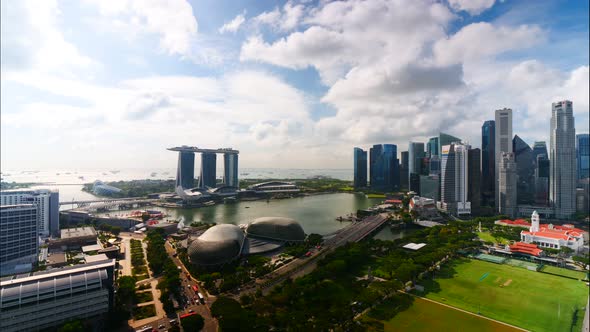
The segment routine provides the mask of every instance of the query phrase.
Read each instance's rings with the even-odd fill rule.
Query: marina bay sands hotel
[[[230,148],[214,149],[204,149],[196,147],[184,146],[169,148],[166,150],[179,152],[176,182],[176,187],[181,188],[185,190],[194,188],[195,157],[195,153],[201,153],[201,166],[199,180],[196,188],[216,188],[216,170],[217,154],[223,154],[224,160],[224,173],[223,180],[224,186],[233,187],[237,188],[239,184],[238,181],[238,157],[239,151]]]

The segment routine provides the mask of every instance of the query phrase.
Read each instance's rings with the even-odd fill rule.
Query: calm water
[[[421,228],[410,227],[406,228],[396,228],[386,225],[378,232],[372,237],[380,240],[387,240],[391,241],[403,238],[413,233]]]
[[[187,225],[193,221],[237,224],[245,224],[256,218],[274,216],[292,218],[299,222],[306,233],[330,234],[349,224],[349,222],[338,222],[336,218],[379,203],[381,199],[369,199],[361,194],[336,193],[332,194],[319,195],[278,200],[237,202],[232,204],[220,204],[209,207],[189,209],[178,209],[156,208],[165,212],[169,219],[184,220]],[[125,212],[119,211],[111,214],[125,214]]]

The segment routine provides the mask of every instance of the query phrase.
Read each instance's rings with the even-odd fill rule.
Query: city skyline
[[[416,1],[395,3],[386,1],[325,3],[283,2],[275,6],[254,2],[178,2],[162,7],[151,7],[146,3],[120,2],[116,4],[90,1],[82,3],[44,2],[36,7],[27,2],[2,2],[2,96],[1,151],[2,169],[31,169],[111,167],[122,168],[140,166],[174,168],[176,157],[162,152],[165,147],[185,143],[201,146],[234,146],[243,152],[239,166],[246,167],[350,168],[351,146],[367,147],[389,142],[404,151],[408,141],[425,142],[442,132],[457,136],[475,148],[480,148],[481,123],[493,119],[494,109],[512,108],[515,133],[532,147],[535,141],[549,141],[550,102],[572,100],[579,133],[588,133],[588,3],[551,1],[531,6],[519,1],[494,2],[468,7],[462,0],[439,3]],[[484,47],[474,47],[473,38],[489,40]],[[175,17],[174,24],[165,24],[165,17]],[[557,12],[560,19],[549,19]]]

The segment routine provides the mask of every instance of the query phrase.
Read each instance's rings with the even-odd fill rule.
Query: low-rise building
[[[579,229],[561,226],[555,226],[551,224],[545,225],[540,225],[539,216],[536,211],[532,213],[531,221],[531,225],[528,231],[521,231],[521,241],[527,243],[533,243],[537,244],[542,248],[560,249],[563,247],[567,247],[577,252],[583,249],[584,243],[584,231]]]
[[[96,244],[97,240],[97,235],[96,230],[92,227],[79,227],[75,228],[62,229],[60,232],[61,236],[60,239],[53,240],[49,242],[49,248],[58,248],[62,247],[73,248],[80,248],[87,245],[91,245]]]

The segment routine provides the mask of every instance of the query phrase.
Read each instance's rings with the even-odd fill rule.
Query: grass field
[[[475,313],[479,311],[482,315],[533,331],[580,331],[584,315],[583,309],[587,303],[588,289],[585,283],[556,276],[526,270],[522,268],[467,259],[459,259],[446,264],[438,274],[434,280],[427,280],[423,282],[426,289],[426,297],[440,302]]]
[[[489,331],[500,332],[513,332],[518,330],[505,325],[472,315],[434,303],[416,297],[410,308],[398,314],[389,321],[384,322],[384,331],[414,331],[418,332],[447,331],[476,331],[485,332]]]
[[[508,244],[510,242],[506,239],[501,237],[496,238],[492,236],[489,232],[477,232],[478,237],[482,240],[488,242],[504,244]]]
[[[540,271],[556,274],[583,280],[586,279],[586,272],[566,269],[552,266],[544,266],[542,270]]]

